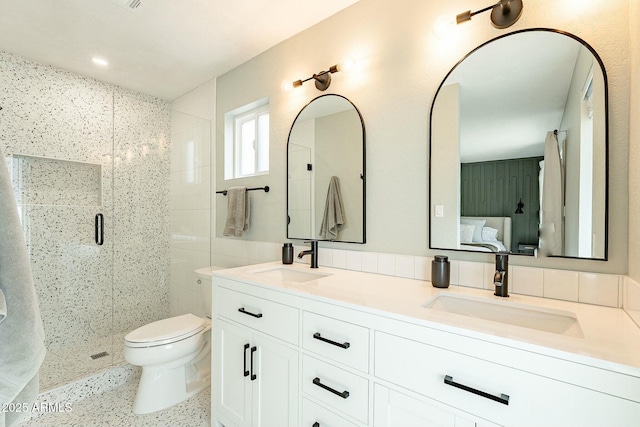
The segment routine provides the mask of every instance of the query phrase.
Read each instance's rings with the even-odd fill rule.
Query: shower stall
[[[169,239],[170,103],[40,64],[0,51],[0,143],[4,149],[19,210],[45,329],[47,354],[40,373],[41,392],[124,361],[121,349],[124,335],[139,326],[169,316]]]

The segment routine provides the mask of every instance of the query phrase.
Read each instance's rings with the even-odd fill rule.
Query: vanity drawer
[[[342,417],[324,408],[310,400],[303,398],[302,409],[302,427],[357,427],[356,424],[347,421]]]
[[[299,310],[292,307],[221,287],[217,289],[216,300],[218,315],[293,344],[298,344]]]
[[[606,426],[636,426],[640,417],[640,404],[559,381],[414,341],[380,332],[375,332],[375,376],[400,386],[496,423],[508,426]],[[497,346],[495,356],[498,361],[501,355]]]
[[[332,318],[305,311],[303,315],[303,330],[302,343],[304,348],[324,357],[368,373],[369,357],[369,329],[364,327]]]
[[[367,379],[351,373],[306,355],[303,357],[302,378],[302,388],[304,393],[344,413],[365,424],[368,424],[369,383]]]

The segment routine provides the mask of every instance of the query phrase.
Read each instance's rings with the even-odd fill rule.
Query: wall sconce
[[[520,197],[520,200],[518,204],[517,203],[517,208],[515,212],[513,213],[518,214],[524,214],[524,212],[522,208],[525,206]]]
[[[506,28],[514,24],[521,17],[523,6],[523,0],[500,0],[495,4],[474,12],[468,11],[461,13],[456,16],[456,23],[460,24],[470,20],[475,15],[491,10],[491,22],[494,27],[500,29]]]
[[[316,74],[314,74],[310,77],[306,79],[302,80],[297,80],[291,83],[291,88],[296,88],[302,86],[304,82],[311,80],[315,80],[315,86],[319,91],[324,91],[330,86],[331,82],[331,74],[339,72],[341,69],[341,65],[332,65],[328,71],[322,71]]]

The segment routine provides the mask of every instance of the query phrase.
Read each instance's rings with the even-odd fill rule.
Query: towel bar
[[[260,190],[264,190],[264,192],[269,192],[270,190],[269,186],[263,186],[265,187],[261,187],[247,188],[246,191]],[[222,194],[225,196],[227,195],[228,191],[229,190],[224,190],[220,191],[216,191],[216,194]]]

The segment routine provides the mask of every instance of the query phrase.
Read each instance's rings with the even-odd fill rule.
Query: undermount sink
[[[329,274],[303,271],[286,268],[279,267],[271,269],[252,272],[256,275],[268,278],[279,279],[285,281],[291,281],[299,283],[302,283],[323,278],[331,275]]]
[[[487,298],[445,293],[440,293],[430,299],[421,306],[425,308],[475,318],[557,334],[576,337],[584,337],[581,327],[574,313],[565,311],[539,307],[505,301],[498,301]]]

